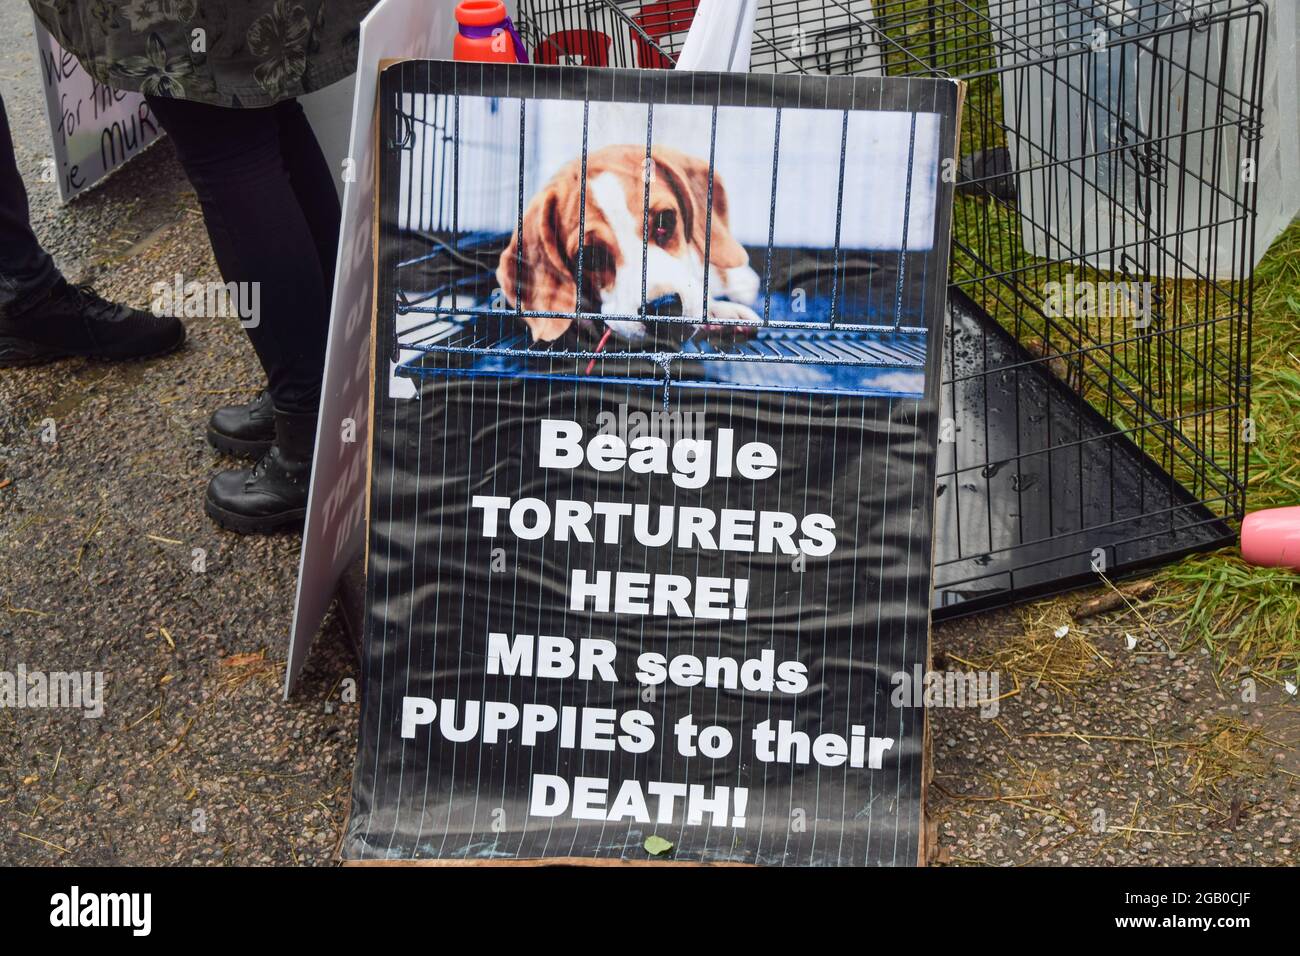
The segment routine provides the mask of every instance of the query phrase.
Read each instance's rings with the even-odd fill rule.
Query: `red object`
[[[612,39],[601,31],[582,29],[556,31],[535,47],[534,56],[536,62],[555,65],[561,63],[561,57],[572,58],[581,58],[581,65],[605,67],[609,65],[609,55],[612,44]]]
[[[607,326],[595,350],[596,353],[601,352],[611,335],[611,331]],[[585,374],[590,375],[594,369],[598,358],[593,357],[586,368]]]
[[[661,2],[645,4],[634,20],[649,39],[657,41],[673,34],[689,30],[698,5],[698,0],[661,0]],[[664,56],[637,31],[632,31],[632,36],[637,52],[637,65],[642,68],[672,69],[674,63]]]
[[[1247,515],[1243,520],[1241,532],[1241,549],[1243,558],[1250,563],[1262,566],[1286,567],[1300,570],[1300,507],[1294,506],[1264,510]]]
[[[506,8],[502,0],[464,0],[456,6],[455,17],[460,28],[454,40],[453,58],[458,61],[509,63],[519,62],[511,34]]]

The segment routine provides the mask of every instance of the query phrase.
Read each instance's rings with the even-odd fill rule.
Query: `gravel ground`
[[[355,674],[336,618],[328,620],[294,700],[280,701],[299,538],[248,539],[222,532],[203,516],[200,497],[208,474],[230,463],[205,444],[202,425],[214,405],[251,396],[260,383],[256,362],[238,325],[225,320],[191,320],[185,350],[150,362],[114,366],[75,361],[0,376],[0,670],[103,671],[106,712],[97,721],[66,710],[0,710],[0,863],[328,863],[343,823],[356,728],[356,704],[341,703],[341,683]],[[940,863],[1295,863],[1300,707],[1266,687],[1252,705],[1218,688],[1209,657],[1156,620],[1152,632],[1126,619],[1074,628],[1098,651],[1077,685],[1061,693],[1026,683],[987,720],[974,709],[934,710],[934,785],[930,796]],[[61,209],[53,187],[34,176],[48,150],[28,13],[20,0],[0,0],[0,82],[32,198],[36,229],[72,280],[93,280],[104,294],[145,307],[156,281],[218,278],[193,196],[165,139],[94,192]],[[1051,625],[1010,610],[937,626],[933,646],[939,667],[982,661]],[[1135,649],[1126,649],[1125,631],[1140,635]],[[42,441],[51,419],[58,441]],[[195,549],[203,549],[203,571],[195,570]]]
[[[110,365],[76,361],[0,374],[0,663],[3,670],[104,672],[105,714],[97,721],[68,710],[0,710],[0,863],[328,863],[333,852],[346,806],[357,706],[340,702],[340,682],[355,672],[336,620],[328,620],[294,700],[279,700],[300,540],[294,535],[252,540],[220,531],[202,513],[201,495],[210,472],[233,464],[208,447],[202,429],[213,406],[253,395],[261,375],[242,330],[232,320],[191,320],[184,351],[145,363]],[[54,185],[39,183],[36,174],[49,146],[37,80],[30,14],[19,0],[0,0],[0,80],[20,162],[31,193],[35,228],[71,280],[91,280],[108,297],[147,307],[153,282],[218,278],[196,203],[165,139],[69,208],[59,207]],[[204,551],[203,571],[195,571],[195,548]],[[51,419],[57,442],[41,440]]]
[[[940,861],[954,864],[1221,865],[1295,865],[1300,834],[1300,704],[1278,687],[1258,684],[1255,702],[1242,702],[1244,674],[1219,678],[1206,648],[1185,645],[1181,632],[1158,616],[1123,614],[1072,623],[1064,601],[949,622],[935,629],[932,643],[936,669],[964,670],[1031,644],[1040,650],[1022,663],[1049,673],[1077,657],[1078,683],[1055,689],[1048,680],[1021,679],[1019,692],[1000,701],[996,717],[984,717],[974,708],[932,710],[933,776],[929,807]],[[1002,696],[1017,690],[1011,675],[1003,669],[998,690]],[[1061,625],[1072,629],[1063,639],[1054,638]]]

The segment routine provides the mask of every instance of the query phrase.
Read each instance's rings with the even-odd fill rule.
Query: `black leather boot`
[[[185,340],[185,327],[177,318],[155,314],[105,300],[87,286],[72,285],[61,278],[51,289],[32,300],[8,307],[0,315],[0,368],[33,365],[69,357],[85,357],[104,360],[136,359],[164,354],[178,349]]]
[[[223,528],[241,533],[264,533],[283,528],[300,528],[305,517],[317,419],[316,413],[290,414],[273,409],[275,443],[251,468],[222,471],[213,476],[208,486],[205,505],[206,513]]]
[[[218,450],[235,456],[260,457],[271,447],[276,438],[272,401],[268,392],[264,390],[250,403],[220,407],[211,415],[207,428],[207,440]]]

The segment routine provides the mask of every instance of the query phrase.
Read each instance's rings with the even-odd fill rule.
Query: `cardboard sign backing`
[[[940,324],[944,305],[951,185],[941,174],[955,144],[960,95],[957,83],[923,79],[794,77],[404,62],[381,75],[374,393],[361,735],[343,857],[353,860],[653,860],[800,865],[916,864],[923,848],[924,709],[895,693],[900,678],[927,666]]]

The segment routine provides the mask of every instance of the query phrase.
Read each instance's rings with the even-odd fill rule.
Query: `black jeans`
[[[30,226],[28,199],[17,165],[3,101],[0,97],[0,311],[36,297],[52,288],[61,276],[52,259],[40,245]]]
[[[146,100],[170,138],[199,200],[216,260],[225,282],[258,282],[260,300],[257,326],[246,328],[266,374],[274,406],[287,413],[315,412],[319,401],[341,211],[331,172],[299,103],[293,99],[262,109],[234,109],[150,95]]]

